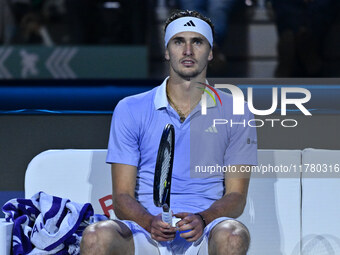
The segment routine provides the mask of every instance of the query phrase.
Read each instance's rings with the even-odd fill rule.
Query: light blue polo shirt
[[[114,111],[112,119],[108,148],[107,163],[119,163],[137,166],[137,175],[135,195],[137,199],[151,214],[155,215],[161,212],[161,208],[156,207],[153,202],[153,187],[155,166],[160,139],[165,125],[169,123],[174,125],[175,131],[175,151],[170,201],[170,206],[174,213],[181,212],[189,212],[193,213],[207,209],[213,202],[221,198],[224,193],[224,172],[217,173],[197,172],[198,169],[208,169],[203,166],[230,165],[257,165],[256,129],[242,124],[230,125],[217,125],[213,128],[213,120],[217,118],[231,121],[233,118],[234,123],[246,123],[249,119],[253,118],[247,106],[245,115],[233,116],[232,111],[232,98],[230,94],[218,91],[223,105],[213,102],[213,98],[207,97],[207,115],[201,115],[201,104],[199,103],[184,122],[180,122],[180,117],[167,101],[166,90],[167,77],[161,85],[147,92],[125,98],[119,102]]]

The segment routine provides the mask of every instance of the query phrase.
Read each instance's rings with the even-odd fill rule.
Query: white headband
[[[189,16],[185,16],[187,17],[182,17],[177,19],[173,21],[167,26],[164,39],[165,41],[165,47],[167,47],[167,45],[170,39],[176,34],[182,32],[196,32],[202,34],[208,41],[212,48],[213,46],[213,39],[212,30],[209,24],[201,19]]]

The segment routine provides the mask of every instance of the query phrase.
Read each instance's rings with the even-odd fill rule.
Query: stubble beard
[[[188,80],[195,78],[201,74],[203,72],[207,65],[205,65],[200,71],[198,68],[189,72],[186,72],[179,69],[177,69],[172,66],[173,71],[180,77],[183,79]]]

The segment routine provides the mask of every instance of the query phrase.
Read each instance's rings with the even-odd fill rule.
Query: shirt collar
[[[155,95],[154,102],[155,107],[157,110],[161,108],[167,107],[168,106],[168,102],[166,92],[166,88],[167,82],[169,78],[169,77],[170,76],[166,77],[162,84],[158,87]]]

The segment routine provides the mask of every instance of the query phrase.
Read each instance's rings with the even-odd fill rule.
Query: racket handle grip
[[[162,220],[163,221],[171,225],[169,226],[172,226],[172,213],[169,207],[167,207],[169,206],[165,204],[164,206],[163,204]]]

